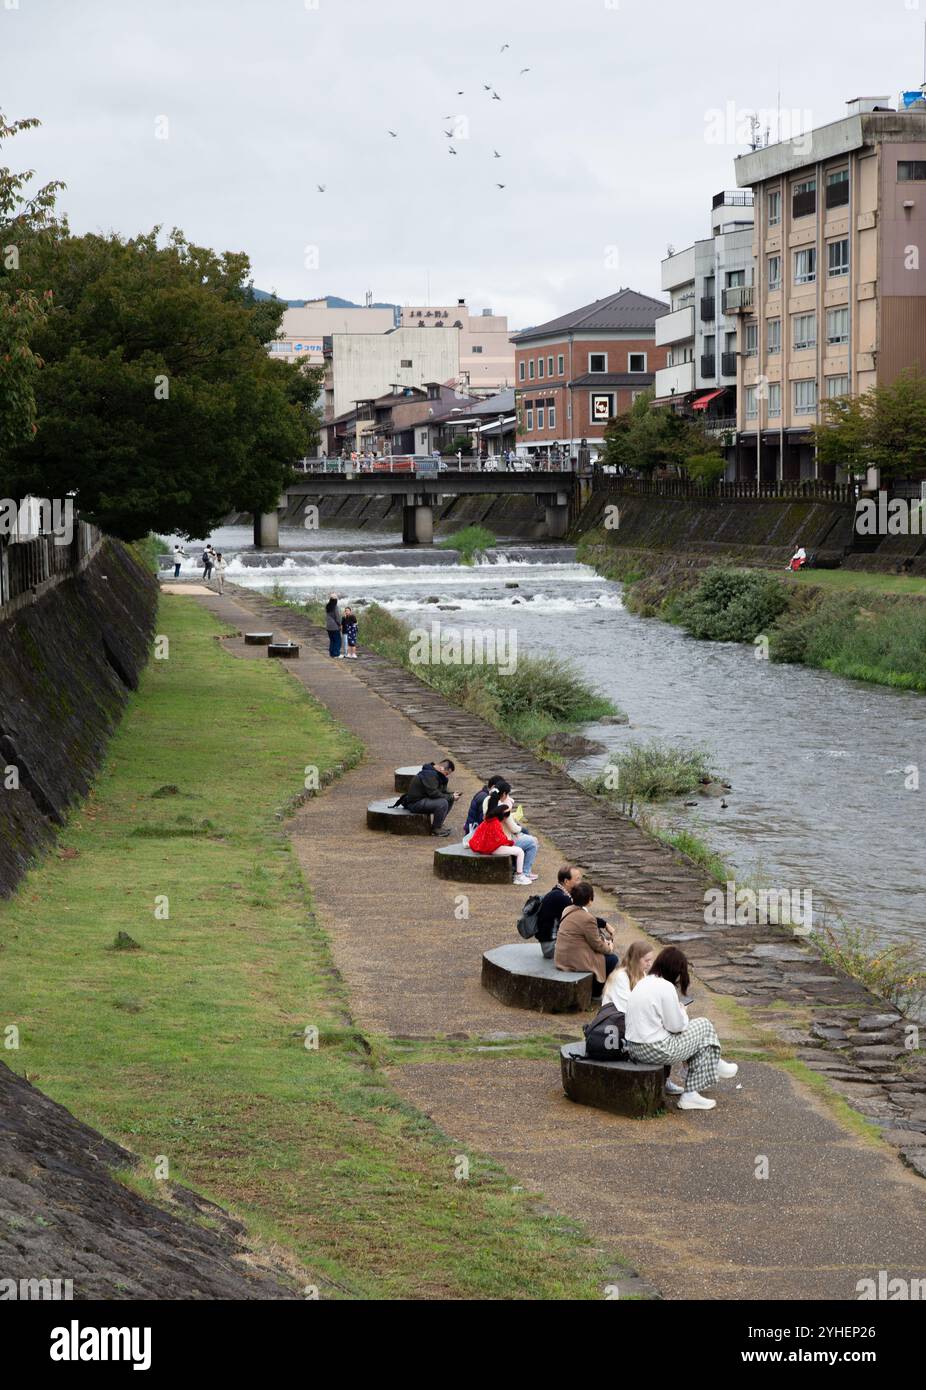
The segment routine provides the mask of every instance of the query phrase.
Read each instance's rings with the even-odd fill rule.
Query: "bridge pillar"
[[[279,514],[276,510],[268,513],[254,514],[254,546],[259,547],[270,548],[279,546]]]
[[[569,495],[564,492],[551,492],[537,495],[536,499],[538,503],[544,506],[545,510],[546,525],[549,538],[554,539],[564,539],[569,531]]]
[[[432,545],[434,536],[434,514],[432,505],[419,503],[405,503],[403,507],[403,545]]]

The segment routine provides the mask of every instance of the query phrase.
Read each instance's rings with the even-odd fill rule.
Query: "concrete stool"
[[[395,769],[394,778],[394,787],[397,794],[401,794],[407,791],[413,778],[417,775],[420,770],[420,766],[414,767],[401,767]]]
[[[514,858],[510,856],[492,856],[475,853],[464,842],[436,849],[434,855],[434,872],[437,877],[456,882],[511,885],[513,877]]]
[[[565,1044],[561,1049],[561,1072],[564,1092],[570,1100],[630,1118],[651,1118],[666,1109],[664,1090],[670,1069],[660,1065],[639,1064],[628,1061],[599,1061],[586,1058],[584,1041]]]
[[[372,830],[407,836],[429,836],[431,832],[431,817],[427,814],[412,813],[403,808],[393,806],[389,801],[376,801],[367,807],[367,828]]]
[[[522,944],[507,944],[483,954],[481,983],[486,990],[506,1005],[554,1014],[589,1010],[592,1003],[593,975],[589,972],[567,972],[558,970],[552,960],[544,959],[540,943],[531,942]]]
[[[244,635],[245,645],[268,646],[273,642],[273,632],[249,632]]]
[[[271,643],[267,646],[267,653],[269,658],[292,659],[298,659],[300,652],[300,648],[298,644],[290,643]]]

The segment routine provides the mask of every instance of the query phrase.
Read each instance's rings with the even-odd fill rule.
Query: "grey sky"
[[[540,321],[625,285],[659,294],[659,261],[671,241],[678,249],[707,231],[711,195],[735,184],[731,160],[745,148],[733,128],[720,143],[709,113],[777,108],[780,71],[782,108],[821,124],[839,117],[853,95],[891,95],[922,82],[926,0],[782,0],[760,5],[742,0],[520,0],[379,0],[236,0],[0,0],[0,91],[7,116],[39,116],[44,127],[9,146],[8,163],[68,182],[62,202],[75,232],[179,226],[196,242],[250,253],[256,283],[290,298],[334,294],[418,303],[439,303],[465,296],[472,307],[508,312],[513,328]],[[448,155],[447,116],[469,122]],[[167,116],[168,139],[156,139],[156,119]],[[319,268],[305,268],[306,249],[315,247]]]

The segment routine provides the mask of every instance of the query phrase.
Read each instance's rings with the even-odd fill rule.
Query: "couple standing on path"
[[[339,596],[332,592],[325,607],[325,624],[329,640],[329,656],[338,659],[357,659],[358,618],[350,606],[346,606],[342,615],[339,606]],[[347,648],[346,655],[342,649],[346,642]]]
[[[203,569],[203,581],[207,583],[215,572],[217,588],[220,594],[224,594],[224,578],[227,567],[227,563],[222,553],[215,551],[211,544],[207,543],[203,551],[200,562]],[[187,557],[187,553],[179,543],[174,545],[173,552],[174,580],[179,579],[183,560]]]

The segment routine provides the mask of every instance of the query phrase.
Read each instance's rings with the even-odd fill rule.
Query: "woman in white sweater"
[[[625,1042],[631,1059],[639,1063],[670,1065],[676,1062],[687,1062],[687,1080],[678,1103],[680,1110],[713,1109],[717,1102],[702,1095],[701,1091],[714,1085],[718,1078],[731,1078],[737,1074],[737,1064],[722,1061],[720,1041],[712,1023],[705,1018],[689,1019],[680,997],[688,992],[690,980],[687,958],[680,949],[672,947],[663,950],[653,964],[651,970],[631,991],[625,1012]]]

